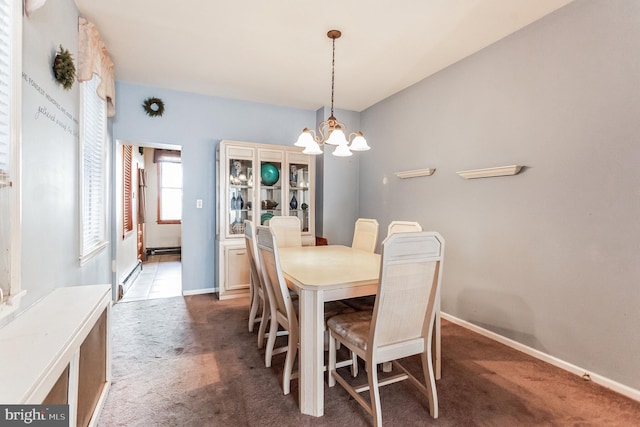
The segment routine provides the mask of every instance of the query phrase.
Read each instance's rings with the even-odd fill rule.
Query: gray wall
[[[384,231],[391,220],[418,220],[426,229],[439,231],[447,239],[441,308],[448,313],[639,390],[640,318],[640,191],[640,3],[636,0],[579,0],[495,44],[363,112],[360,120],[373,149],[360,159],[360,216],[378,218]],[[528,166],[517,176],[470,180],[461,179],[455,171],[515,164]],[[394,171],[436,167],[434,176],[401,180],[392,175]]]
[[[56,287],[105,283],[111,283],[111,251],[109,246],[83,265],[79,265],[79,197],[78,193],[79,147],[78,143],[79,87],[77,81],[68,92],[54,80],[51,65],[60,44],[68,49],[77,61],[78,31],[78,12],[72,0],[49,1],[23,22],[22,143],[22,287],[30,295],[36,295]],[[45,111],[54,116],[53,121],[41,112]]]

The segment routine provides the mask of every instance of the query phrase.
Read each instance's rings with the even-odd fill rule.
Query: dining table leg
[[[299,294],[300,349],[299,354],[299,395],[300,409],[303,414],[319,417],[323,415],[324,405],[324,304],[323,291],[300,289]]]

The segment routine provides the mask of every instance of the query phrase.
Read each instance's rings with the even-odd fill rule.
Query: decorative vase
[[[298,203],[296,198],[294,194],[290,202],[290,208],[293,210],[297,209]]]
[[[235,210],[237,207],[237,200],[234,194],[231,200],[230,208],[233,210]]]
[[[241,195],[240,194],[236,200],[236,205],[237,209],[243,209],[244,205],[244,203],[243,199]]]

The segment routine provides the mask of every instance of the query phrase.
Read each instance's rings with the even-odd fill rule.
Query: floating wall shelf
[[[491,177],[504,176],[515,175],[519,173],[523,166],[519,165],[512,165],[506,166],[489,168],[470,170],[462,171],[458,171],[457,174],[465,179],[469,179]]]
[[[428,176],[432,175],[435,171],[435,168],[431,168],[427,169],[422,169],[406,171],[398,172],[393,173],[400,178],[402,179],[418,177],[424,176]]]

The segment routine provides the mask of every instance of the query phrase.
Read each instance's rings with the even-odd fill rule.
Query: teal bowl
[[[261,178],[262,184],[267,186],[271,186],[277,183],[279,179],[279,172],[276,166],[270,163],[264,163],[261,167]]]

